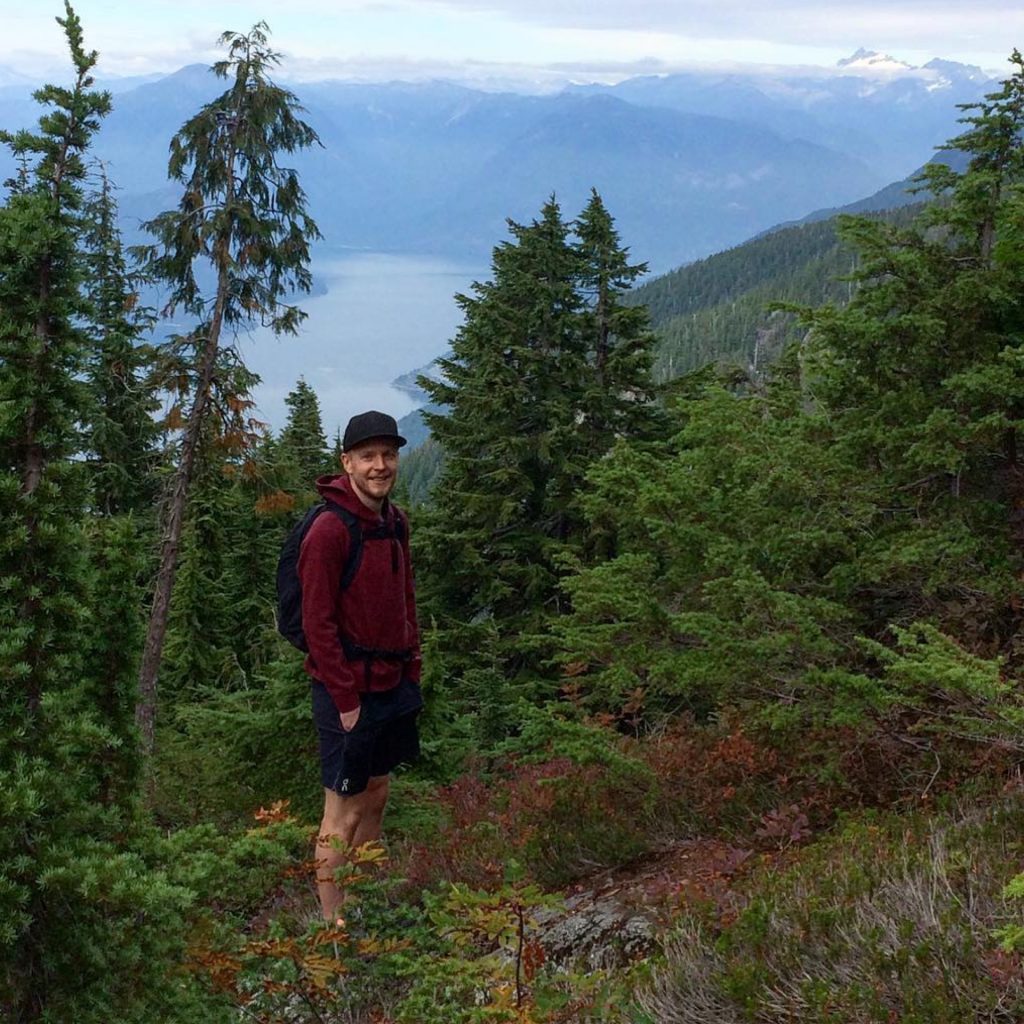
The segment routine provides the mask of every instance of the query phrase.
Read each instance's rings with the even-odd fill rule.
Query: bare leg
[[[337,920],[343,897],[334,880],[334,871],[344,862],[345,850],[379,838],[385,805],[388,797],[389,776],[370,777],[367,787],[362,793],[350,796],[341,796],[332,790],[325,789],[325,807],[316,849],[317,867],[317,885],[323,918],[331,923]],[[331,842],[332,838],[339,841],[340,849]]]

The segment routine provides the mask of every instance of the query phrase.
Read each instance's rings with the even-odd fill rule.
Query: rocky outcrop
[[[736,898],[730,883],[748,862],[752,852],[707,839],[677,843],[634,864],[614,872],[606,872],[578,885],[568,894],[564,905],[556,910],[546,909],[534,913],[535,937],[542,946],[547,960],[574,969],[607,970],[623,967],[653,954],[683,905],[692,899],[714,902],[725,913]]]

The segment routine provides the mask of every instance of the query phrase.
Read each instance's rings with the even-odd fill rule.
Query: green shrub
[[[203,689],[194,701],[175,707],[172,720],[159,736],[155,766],[156,806],[161,818],[181,825],[213,820],[226,826],[248,821],[259,806],[286,799],[302,820],[319,820],[322,804],[316,734],[311,713],[308,678],[299,657],[286,652],[258,673],[253,687],[241,690]]]
[[[439,817],[428,835],[408,835],[402,865],[414,885],[427,886],[442,880],[486,887],[502,877],[504,865],[514,858],[522,864],[529,878],[556,887],[593,870],[595,865],[616,866],[649,849],[659,780],[635,751],[626,750],[627,741],[608,728],[571,721],[550,708],[540,709],[521,701],[509,714],[519,723],[518,734],[493,748],[492,760],[472,763],[469,771],[437,792]]]

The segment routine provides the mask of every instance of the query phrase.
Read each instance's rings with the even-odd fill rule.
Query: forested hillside
[[[626,210],[629,229],[652,261],[664,269],[740,240],[779,221],[865,194],[887,179],[855,152],[839,151],[807,138],[795,140],[731,118],[641,107],[607,96],[587,97],[569,93],[541,96],[481,92],[449,83],[363,85],[329,82],[306,85],[302,90],[309,121],[317,126],[322,145],[293,157],[321,223],[326,249],[447,254],[474,263],[485,258],[509,216],[524,218],[553,190],[573,205],[582,205],[592,184]],[[168,204],[175,194],[164,182],[165,141],[189,113],[216,96],[219,84],[207,68],[196,65],[119,93],[95,148],[121,186],[124,227],[134,243],[135,226]],[[0,90],[0,116],[26,116],[26,90]],[[9,174],[10,162],[0,157],[0,173]]]
[[[478,266],[504,229],[505,218],[526,219],[552,190],[569,206],[582,206],[592,185],[620,212],[620,223],[635,250],[660,271],[732,245],[774,224],[865,195],[887,181],[910,172],[955,127],[956,103],[973,101],[985,91],[986,76],[977,68],[934,61],[929,67],[867,78],[850,65],[810,80],[798,71],[641,77],[611,87],[577,86],[546,96],[484,90],[448,81],[366,83],[330,80],[305,83],[299,91],[323,145],[294,156],[328,247],[447,254]],[[115,102],[93,147],[121,189],[122,226],[134,243],[136,226],[174,200],[163,176],[166,141],[186,117],[219,92],[210,69],[196,63],[152,80],[113,80]],[[18,126],[33,120],[28,85],[0,85],[0,122]],[[0,153],[0,175],[13,167]]]
[[[249,375],[229,335],[255,318],[287,336],[299,324],[316,218],[289,157],[317,140],[297,97],[279,85],[266,25],[221,37],[220,96],[188,112],[170,147],[171,206],[147,225],[151,244],[132,257],[121,244],[110,185],[91,176],[90,156],[112,100],[92,83],[97,60],[69,3],[63,19],[75,83],[41,90],[39,126],[2,135],[18,163],[0,211],[0,1016],[12,1022],[390,1024],[731,1024],[742,1021],[1008,1023],[1024,1019],[1024,818],[1020,800],[1024,603],[1024,233],[1024,58],[1002,87],[964,113],[961,166],[929,165],[923,181],[937,201],[895,217],[850,218],[786,230],[694,267],[648,292],[657,322],[692,321],[671,388],[659,387],[650,313],[628,297],[641,272],[600,193],[567,210],[553,197],[494,246],[489,277],[458,298],[464,321],[428,390],[437,484],[410,517],[423,652],[422,758],[395,777],[382,841],[337,849],[343,912],[324,922],[314,889],[322,792],[304,657],[276,632],[275,571],[284,538],[339,458],[298,358],[286,427],[274,433],[252,417]],[[792,345],[780,335],[753,374],[679,367],[705,339],[693,318],[741,308],[755,296],[791,302]],[[751,363],[750,341],[710,320],[716,350]],[[140,308],[145,281],[163,281],[168,308]],[[155,344],[148,326],[173,318],[174,334]],[[403,483],[421,496],[426,460]]]
[[[841,240],[836,219],[844,213],[867,213],[895,223],[910,224],[924,201],[911,180],[894,183],[870,197],[802,223],[777,228],[733,248],[705,258],[639,284],[624,296],[625,304],[647,307],[656,339],[654,373],[663,384],[710,364],[761,373],[803,330],[795,316],[777,308],[780,304],[846,303],[856,288],[852,278],[857,265],[856,250]],[[427,453],[414,454],[414,484],[409,493],[415,501],[425,497],[440,465],[436,448]],[[414,447],[429,436],[420,410],[408,414],[401,422]],[[407,374],[394,383],[426,402],[426,393],[414,386],[415,374]],[[433,376],[437,364],[425,369]],[[956,162],[956,155],[943,157]]]
[[[660,380],[670,380],[712,363],[736,365],[759,373],[803,332],[795,316],[775,308],[782,303],[814,305],[830,302],[844,304],[853,296],[857,251],[841,239],[835,218],[778,229],[744,244],[686,266],[641,285],[630,294],[629,302],[647,306],[658,338],[656,371]],[[873,215],[893,223],[909,224],[917,210],[901,207]]]

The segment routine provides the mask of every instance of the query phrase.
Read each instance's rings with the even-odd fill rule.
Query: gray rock
[[[595,897],[591,894],[582,894],[568,899],[564,910],[540,912],[534,915],[537,926],[537,936],[549,961],[568,967],[604,970],[622,967],[636,960],[650,955],[658,947],[656,919],[641,908],[626,905],[612,896]]]

